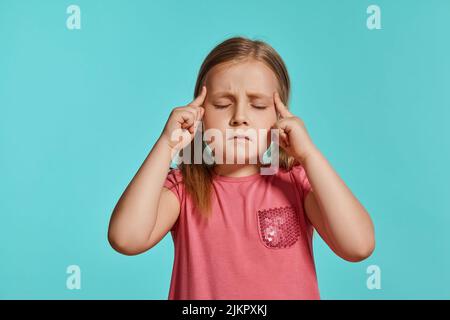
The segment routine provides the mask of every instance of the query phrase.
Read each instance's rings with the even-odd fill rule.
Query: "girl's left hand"
[[[303,163],[310,153],[314,151],[315,147],[310,137],[302,120],[291,113],[283,103],[277,91],[274,94],[275,109],[280,116],[276,123],[271,127],[274,129],[279,129],[279,144],[288,154],[290,156]]]

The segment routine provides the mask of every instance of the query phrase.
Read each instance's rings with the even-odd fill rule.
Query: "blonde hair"
[[[259,40],[253,40],[242,37],[234,37],[226,40],[216,46],[207,56],[200,67],[194,91],[194,97],[197,97],[200,92],[208,71],[217,65],[228,62],[242,62],[251,59],[265,63],[274,73],[278,79],[279,87],[279,94],[283,103],[288,107],[290,95],[290,81],[287,69],[282,59],[279,55],[271,46],[264,42]],[[211,204],[213,168],[214,164],[209,165],[203,161],[201,164],[190,163],[181,162],[178,166],[182,174],[182,179],[187,193],[191,197],[196,208],[202,216],[207,217],[211,216]],[[289,171],[296,162],[293,157],[289,157],[280,147],[279,152],[279,167]],[[191,152],[190,159],[194,159],[194,139],[190,147]],[[205,144],[202,138],[204,148]]]

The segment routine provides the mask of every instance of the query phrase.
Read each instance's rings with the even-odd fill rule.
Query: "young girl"
[[[211,51],[200,68],[194,94],[195,99],[186,106],[174,108],[158,140],[117,203],[110,221],[108,239],[114,249],[126,255],[139,254],[153,247],[170,231],[174,242],[175,254],[169,299],[320,299],[313,257],[312,238],[314,228],[334,252],[345,260],[356,262],[368,258],[374,249],[374,229],[369,215],[311,140],[301,119],[291,113],[288,108],[290,81],[284,62],[274,49],[265,42],[236,37],[222,42]],[[266,151],[267,142],[238,130],[276,130],[279,138],[279,169],[273,174],[259,174],[266,161],[249,161],[256,154],[260,156]],[[204,147],[209,146],[212,163],[189,161],[181,162],[177,168],[171,168],[170,164],[179,151],[192,150],[182,156],[193,159],[195,136],[200,132],[199,123],[204,129],[204,134],[210,129],[223,134],[220,139],[202,139]],[[184,133],[182,139],[174,138],[177,130]],[[244,153],[244,163],[235,160]],[[229,156],[232,148],[236,156]]]

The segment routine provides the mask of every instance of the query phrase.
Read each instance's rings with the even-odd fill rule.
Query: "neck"
[[[240,177],[249,176],[255,174],[259,172],[260,168],[258,164],[216,164],[213,169],[216,174],[224,176],[235,177]]]

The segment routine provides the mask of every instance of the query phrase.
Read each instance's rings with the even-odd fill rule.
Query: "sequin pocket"
[[[299,217],[294,206],[286,206],[276,207],[265,209],[259,209],[257,212],[259,234],[265,246],[269,248],[279,249],[280,248],[288,248],[295,244],[299,238],[300,234],[300,226]]]

